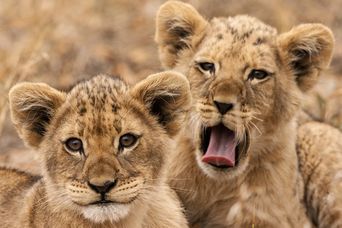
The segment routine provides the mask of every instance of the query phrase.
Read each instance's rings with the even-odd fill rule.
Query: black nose
[[[214,102],[218,110],[222,115],[227,113],[227,112],[233,108],[234,104],[230,103],[223,103],[215,101]]]
[[[104,194],[108,192],[117,184],[117,180],[113,180],[115,181],[107,181],[102,185],[101,186],[95,185],[89,182],[88,183],[89,187],[96,192],[102,194]]]

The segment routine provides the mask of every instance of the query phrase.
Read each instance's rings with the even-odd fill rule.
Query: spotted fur
[[[187,125],[179,137],[178,149],[172,161],[169,181],[184,203],[190,223],[199,224],[203,227],[310,227],[316,225],[308,217],[313,215],[305,207],[302,174],[298,169],[299,164],[296,149],[297,115],[301,104],[302,94],[314,85],[321,70],[327,67],[331,59],[334,40],[331,31],[321,24],[305,24],[295,27],[287,33],[278,34],[275,28],[265,24],[257,19],[246,15],[224,18],[214,18],[207,22],[191,5],[174,1],[169,1],[160,7],[157,15],[155,39],[159,48],[160,59],[165,68],[176,70],[185,74],[190,82],[193,104],[193,108]],[[238,165],[230,168],[217,168],[201,161],[203,129],[221,124],[234,131],[244,153],[239,153]],[[233,104],[231,110],[222,114],[215,103]],[[252,70],[261,70],[267,73],[266,78],[256,79],[251,77]],[[214,65],[213,70],[204,70],[200,63],[210,63]],[[305,199],[306,204],[312,203]]]
[[[179,130],[179,123],[184,117],[190,101],[189,86],[184,76],[169,71],[151,76],[131,88],[120,79],[102,75],[78,84],[68,93],[61,92],[41,83],[21,83],[12,88],[9,95],[12,118],[14,124],[25,143],[37,149],[42,160],[43,176],[38,178],[26,173],[4,168],[0,168],[0,215],[2,227],[83,227],[188,227],[176,194],[165,184],[166,169],[173,146],[172,136]],[[124,147],[119,142],[121,137],[128,133],[136,136],[136,142],[128,147]],[[83,145],[81,149],[73,152],[67,144],[69,138],[80,138]],[[105,191],[96,186],[108,186],[112,186]]]

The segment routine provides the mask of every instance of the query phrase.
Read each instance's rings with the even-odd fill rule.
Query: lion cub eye
[[[127,148],[133,146],[136,142],[138,138],[134,135],[129,133],[128,134],[122,135],[119,140],[119,146],[122,148]]]
[[[211,74],[215,73],[215,67],[214,63],[206,62],[200,62],[202,63],[198,63],[198,65],[201,71],[204,72],[209,72]]]
[[[70,152],[81,152],[83,149],[83,144],[81,140],[77,138],[70,138],[65,141],[65,145],[66,149]]]
[[[248,78],[250,80],[251,80],[255,79],[260,80],[264,79],[269,75],[268,72],[267,72],[263,70],[252,70],[249,75]]]

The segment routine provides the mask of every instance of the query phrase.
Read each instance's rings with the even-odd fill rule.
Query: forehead
[[[69,118],[66,125],[70,130],[70,134],[77,134],[83,137],[85,134],[94,135],[103,135],[108,134],[110,135],[121,132],[122,128],[122,123],[125,118],[133,112],[126,107],[130,106],[131,100],[128,87],[122,80],[105,76],[98,76],[90,80],[79,84],[74,87],[68,95],[66,103],[65,118]]]
[[[107,111],[108,106],[111,106],[114,110],[117,105],[124,97],[128,97],[128,87],[121,79],[102,75],[94,77],[90,80],[81,83],[75,86],[68,95],[67,101],[72,104],[76,105],[77,111],[81,114],[86,112],[89,110],[84,110],[85,107],[91,110],[96,110],[99,112]]]
[[[241,16],[222,18],[215,18],[211,20],[211,30],[205,38],[197,54],[197,57],[202,57],[218,61],[223,61],[229,59],[247,61],[249,58],[256,59],[256,57],[262,57],[273,54],[273,48],[277,32],[275,28],[267,25],[255,18],[243,15]]]

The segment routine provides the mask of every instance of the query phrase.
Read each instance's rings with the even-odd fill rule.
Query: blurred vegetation
[[[150,74],[161,70],[156,46],[153,40],[155,21],[155,14],[159,7],[164,1],[154,0],[128,1],[124,0],[0,0],[0,7],[0,144],[1,152],[0,161],[11,163],[25,164],[25,159],[29,159],[21,142],[18,138],[10,122],[7,100],[8,91],[12,85],[20,81],[25,81],[45,82],[57,88],[64,89],[81,79],[88,78],[100,73],[119,75],[131,83],[138,81]],[[196,8],[208,19],[214,16],[232,16],[238,14],[248,14],[256,17],[277,28],[279,32],[287,31],[296,24],[310,22],[320,22],[332,28],[336,38],[336,47],[331,69],[323,74],[319,85],[307,98],[306,107],[315,118],[328,120],[342,129],[342,118],[340,114],[342,105],[341,99],[342,95],[341,89],[342,59],[342,15],[340,11],[342,7],[342,1],[338,0],[275,0],[271,1],[265,0],[188,0]],[[17,153],[26,154],[18,159],[12,159]]]

